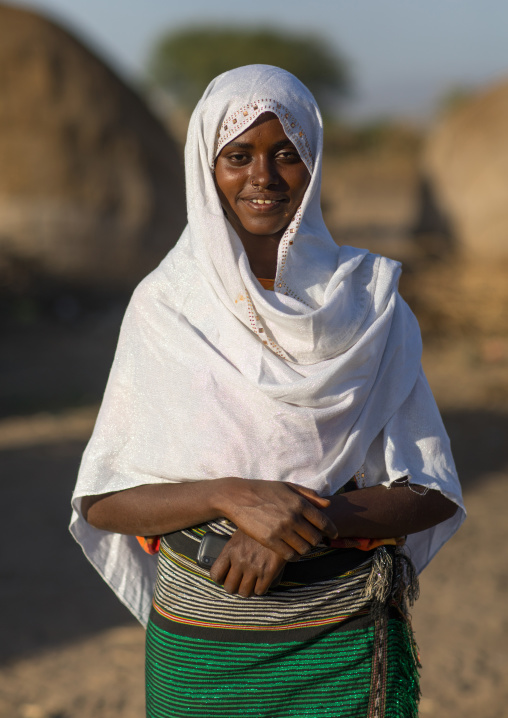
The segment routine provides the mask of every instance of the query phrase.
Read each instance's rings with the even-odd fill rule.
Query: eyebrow
[[[252,149],[253,145],[250,143],[246,143],[238,141],[232,141],[225,147],[230,147],[242,149]],[[286,139],[280,141],[274,144],[273,148],[276,149],[281,148],[289,144],[291,144],[294,148],[294,146],[290,139],[286,137]]]

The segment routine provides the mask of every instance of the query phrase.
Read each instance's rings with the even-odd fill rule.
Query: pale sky
[[[10,0],[12,5],[27,6],[52,15],[74,30],[128,77],[142,76],[148,50],[153,40],[166,30],[173,30],[193,24],[210,25],[272,26],[280,31],[302,31],[319,33],[340,50],[351,61],[356,94],[346,108],[352,116],[368,117],[401,114],[415,116],[420,113],[428,115],[439,98],[452,87],[490,83],[508,76],[508,0],[294,0],[290,1],[266,0],[227,2],[223,0],[189,0],[177,3],[169,0],[34,0],[23,2]]]

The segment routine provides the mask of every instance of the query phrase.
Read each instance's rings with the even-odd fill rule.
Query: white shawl
[[[272,66],[253,65],[226,72],[211,83],[192,115],[186,148],[188,224],[179,241],[158,268],[137,287],[126,313],[112,370],[93,436],[85,452],[74,496],[71,531],[97,569],[121,599],[144,624],[148,617],[156,568],[155,558],[143,553],[135,538],[96,530],[85,523],[80,511],[81,497],[155,483],[205,480],[226,476],[293,482],[313,488],[323,495],[333,494],[356,473],[362,486],[386,485],[409,474],[412,482],[438,490],[461,507],[453,518],[431,529],[409,537],[408,549],[419,571],[461,524],[465,511],[445,429],[421,369],[421,340],[416,320],[396,290],[400,264],[360,249],[336,246],[323,221],[319,199],[322,155],[322,125],[319,110],[311,94],[293,75]],[[267,110],[276,114],[312,175],[303,201],[280,243],[274,292],[264,290],[252,274],[242,243],[226,220],[214,186],[212,170],[217,152]]]

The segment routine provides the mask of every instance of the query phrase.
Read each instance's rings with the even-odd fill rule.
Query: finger
[[[282,558],[286,561],[290,561],[297,560],[301,556],[298,552],[285,541],[281,539],[278,539],[271,544],[271,545],[266,547],[272,550]]]
[[[303,516],[295,527],[294,531],[298,535],[299,540],[305,542],[302,546],[298,548],[299,553],[302,554],[302,549],[304,553],[316,547],[323,542],[323,531],[317,528],[304,517]],[[293,544],[290,540],[288,543]]]
[[[295,518],[292,527],[288,527],[286,531],[281,537],[285,542],[301,555],[304,555],[323,542],[323,534],[330,530],[334,538],[336,534],[336,527],[324,513],[308,504],[303,507],[303,515]]]
[[[286,482],[289,488],[290,488],[295,492],[307,499],[315,506],[325,508],[329,506],[331,502],[329,498],[320,496],[316,491],[308,487],[302,486],[297,485],[289,482]]]
[[[258,577],[254,589],[255,595],[264,595],[268,592],[270,588],[277,586],[280,582],[284,567],[277,566],[273,570],[263,573],[263,575]]]
[[[210,576],[213,581],[219,585],[223,585],[224,581],[226,578],[230,569],[231,565],[230,561],[227,555],[224,554],[224,548],[219,556],[214,562],[210,570]]]
[[[255,573],[249,571],[249,574],[244,574],[242,578],[241,582],[238,588],[238,594],[243,597],[247,598],[253,595],[256,584],[258,577]]]
[[[311,505],[309,507],[304,509],[303,516],[323,534],[331,538],[336,538],[338,534],[337,528],[331,519],[323,512]]]
[[[265,595],[268,591],[270,587],[271,583],[266,577],[258,577],[256,583],[254,590],[255,595],[260,596]]]
[[[302,535],[296,531],[284,536],[284,540],[293,551],[294,557],[286,559],[291,561],[298,560],[302,556],[308,553],[317,545],[321,542],[322,538],[321,534],[313,529],[317,535],[317,540],[313,543],[306,540]],[[309,529],[308,534],[312,533],[312,527],[308,524]]]
[[[233,594],[237,593],[242,581],[243,575],[242,571],[237,569],[232,565],[223,583],[223,587],[228,594]]]

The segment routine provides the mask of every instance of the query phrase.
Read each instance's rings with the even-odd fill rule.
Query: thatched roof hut
[[[425,156],[425,172],[430,181],[437,202],[450,221],[460,250],[466,255],[495,258],[508,257],[508,81],[481,93],[445,115],[430,135]]]
[[[43,282],[94,289],[129,289],[162,258],[178,238],[186,217],[181,151],[158,120],[151,114],[141,98],[69,32],[35,13],[0,4],[0,270],[3,287],[13,291]]]

